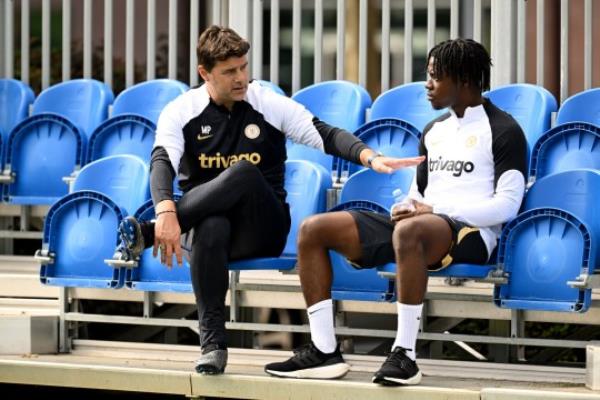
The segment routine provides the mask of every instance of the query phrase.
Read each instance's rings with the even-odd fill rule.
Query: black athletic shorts
[[[347,260],[356,268],[370,268],[387,264],[395,261],[392,239],[395,224],[388,215],[373,212],[358,210],[350,210],[358,229],[362,253],[362,260]],[[489,257],[485,243],[480,234],[479,229],[451,218],[443,214],[435,214],[447,221],[452,231],[452,242],[448,254],[437,263],[429,267],[429,271],[438,271],[453,263],[462,263],[483,264],[487,263]]]

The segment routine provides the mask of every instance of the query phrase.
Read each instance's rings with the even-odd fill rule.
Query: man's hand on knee
[[[391,215],[391,220],[394,222],[398,222],[402,220],[416,216],[425,214],[429,214],[433,212],[433,208],[427,204],[423,203],[413,200],[412,199],[409,203],[405,203],[396,205],[392,210]]]

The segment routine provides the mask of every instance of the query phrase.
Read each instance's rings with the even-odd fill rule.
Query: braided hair
[[[492,64],[489,54],[483,45],[471,39],[460,39],[447,40],[438,44],[430,50],[427,58],[428,62],[433,56],[433,68],[435,76],[442,77],[447,76],[456,82],[468,83],[469,85],[482,91],[489,90],[490,80],[490,68]]]

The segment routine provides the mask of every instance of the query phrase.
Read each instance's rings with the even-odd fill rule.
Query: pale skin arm
[[[416,166],[425,160],[425,156],[421,156],[405,158],[397,158],[382,156],[380,156],[373,159],[370,168],[379,173],[391,173],[396,170],[405,167]],[[362,165],[368,167],[367,159],[376,153],[370,149],[363,149],[359,155],[360,160]]]

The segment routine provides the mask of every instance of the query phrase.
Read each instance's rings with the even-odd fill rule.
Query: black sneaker
[[[202,353],[200,358],[196,362],[195,371],[202,374],[214,375],[223,373],[227,364],[228,354],[227,348],[223,346],[219,346],[218,344],[210,344],[202,348]]]
[[[422,375],[415,361],[409,358],[406,354],[407,349],[398,346],[394,348],[380,368],[375,374],[372,379],[373,382],[385,385],[416,385],[421,381]]]
[[[345,375],[348,371],[350,366],[344,362],[338,345],[333,353],[322,353],[312,342],[294,350],[294,356],[284,362],[272,363],[265,366],[265,372],[272,375],[280,377],[302,378],[325,379],[330,379],[339,378]]]
[[[140,224],[133,216],[128,216],[121,221],[118,228],[118,231],[121,241],[117,248],[114,258],[130,261],[132,260],[137,261],[145,248],[144,239]]]

